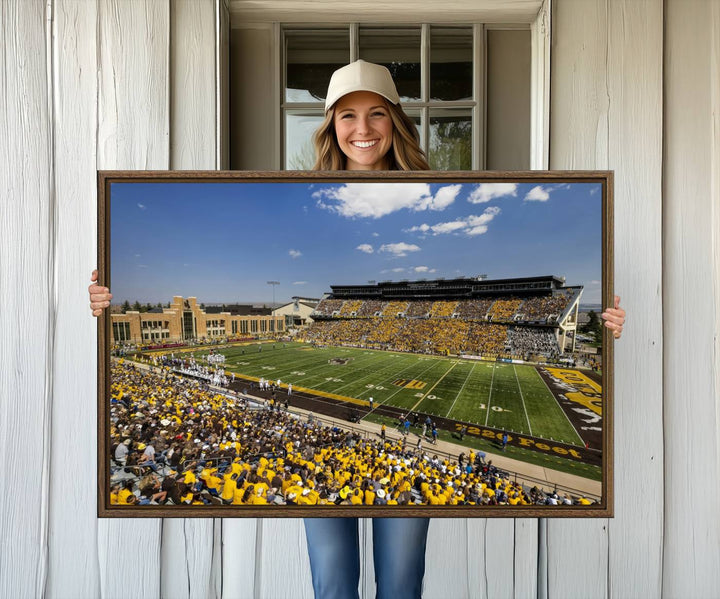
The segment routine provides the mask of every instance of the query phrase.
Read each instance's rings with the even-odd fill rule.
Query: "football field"
[[[582,440],[534,366],[480,361],[340,347],[312,347],[307,344],[278,342],[274,344],[252,344],[240,347],[224,348],[218,351],[226,356],[225,371],[253,380],[262,378],[293,385],[294,389],[316,391],[338,399],[368,401],[371,396],[376,407],[385,405],[451,419],[583,446]]]

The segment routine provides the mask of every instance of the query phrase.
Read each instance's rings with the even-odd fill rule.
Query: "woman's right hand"
[[[108,288],[100,286],[96,282],[98,278],[98,270],[93,270],[91,277],[92,284],[88,288],[91,308],[93,316],[99,316],[110,304],[110,299],[113,297]]]

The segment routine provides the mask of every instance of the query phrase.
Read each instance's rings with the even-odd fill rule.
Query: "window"
[[[509,170],[545,168],[547,113],[549,36],[539,34],[541,18],[512,23],[512,17],[491,20],[499,25],[460,20],[455,24],[432,24],[432,14],[425,24],[344,24],[313,22],[277,24],[283,17],[234,26],[230,35],[229,130],[229,168],[242,170],[311,169],[315,160],[311,137],[324,115],[324,97],[332,71],[358,58],[386,64],[395,77],[404,108],[417,125],[423,147],[433,168]],[[434,12],[443,13],[444,7],[438,5]]]
[[[127,322],[113,322],[112,325],[114,342],[118,343],[127,341],[131,341],[130,332],[130,324]]]
[[[283,33],[285,67],[282,106],[284,129],[284,168],[303,170],[312,168],[314,157],[311,136],[324,117],[324,97],[332,71],[356,58],[385,65],[393,75],[404,110],[415,121],[431,167],[438,170],[467,170],[479,167],[481,159],[482,131],[480,120],[482,104],[477,83],[483,72],[478,50],[483,41],[482,26],[446,26],[420,25],[400,27],[381,27],[361,25],[352,25],[347,27],[327,29],[285,29]]]

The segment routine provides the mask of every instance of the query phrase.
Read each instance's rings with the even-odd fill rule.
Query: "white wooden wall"
[[[296,520],[96,519],[95,321],[90,317],[85,289],[96,260],[95,169],[217,168],[224,154],[225,111],[219,95],[227,11],[225,0],[4,0],[0,8],[0,332],[0,597],[117,598],[257,598],[312,597],[302,522]],[[430,529],[425,597],[717,597],[720,589],[720,100],[720,1],[702,0],[553,0],[551,71],[550,168],[615,169],[615,283],[630,316],[624,338],[616,345],[615,518],[608,520],[434,520]],[[364,534],[363,594],[371,598],[374,588],[369,530]]]

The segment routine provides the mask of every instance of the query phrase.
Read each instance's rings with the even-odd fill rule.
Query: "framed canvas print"
[[[612,339],[598,316],[612,301],[612,172],[106,172],[98,172],[100,283],[110,288],[114,301],[99,321],[98,424],[98,515],[125,517],[297,517],[301,516],[608,517],[613,513]]]

